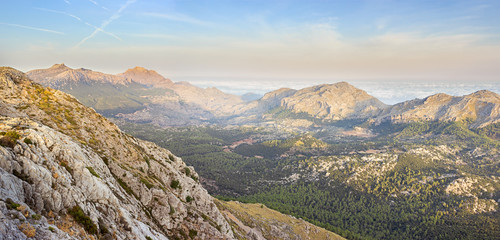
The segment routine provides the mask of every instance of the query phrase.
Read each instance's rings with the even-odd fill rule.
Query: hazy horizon
[[[418,98],[424,98],[439,93],[443,93],[455,96],[460,96],[467,95],[480,90],[488,90],[500,94],[500,82],[494,81],[471,81],[461,80],[455,81],[406,79],[394,80],[354,79],[321,79],[279,78],[275,79],[269,78],[252,78],[230,77],[218,77],[180,76],[174,77],[162,75],[174,82],[188,82],[193,85],[203,88],[209,88],[214,87],[224,92],[241,96],[248,93],[252,93],[262,96],[266,93],[282,88],[289,88],[297,90],[323,84],[332,84],[344,81],[362,90],[375,97],[384,103],[390,105]],[[126,68],[121,69],[123,70],[112,73],[100,71],[93,69],[90,70],[101,72],[105,74],[117,74],[125,72]],[[67,66],[73,69],[85,68],[90,69],[84,66]],[[25,72],[36,69],[17,69]],[[55,63],[58,64],[67,64],[63,63]]]
[[[220,1],[94,0],[22,1],[8,1],[2,5],[4,12],[0,17],[2,36],[0,40],[0,65],[12,66],[24,71],[37,68],[45,68],[50,64],[64,62],[70,66],[82,66],[98,71],[113,73],[123,71],[123,66],[143,66],[157,71],[167,77],[180,80],[192,76],[208,79],[270,79],[275,82],[284,79],[330,79],[337,81],[371,80],[376,82],[393,81],[433,81],[500,82],[500,26],[500,1],[391,1],[385,0],[363,1]]]

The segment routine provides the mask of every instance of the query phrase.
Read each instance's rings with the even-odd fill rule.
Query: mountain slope
[[[174,84],[171,80],[164,77],[159,74],[155,71],[153,70],[149,70],[142,67],[136,67],[132,69],[129,69],[123,73],[117,75],[117,76],[121,76],[139,83],[153,87],[162,88],[169,88]]]
[[[471,128],[478,128],[484,127],[490,124],[500,122],[500,95],[490,91],[483,90],[467,95],[458,97],[440,93],[428,97],[423,99],[417,99],[397,104],[385,110],[377,119],[380,122],[387,121],[396,122],[427,121],[457,121],[469,119],[472,121]]]
[[[0,224],[0,233],[24,238],[33,234],[38,239],[86,238],[90,235],[125,239],[150,237],[156,239],[163,239],[167,236],[176,238],[185,236],[215,239],[233,238],[230,227],[213,202],[212,198],[197,181],[198,175],[180,159],[174,156],[170,152],[151,143],[136,139],[123,133],[112,123],[88,108],[80,104],[71,96],[56,90],[42,87],[32,82],[22,73],[10,68],[0,68],[0,130],[3,134],[0,149],[0,210],[7,219]]]
[[[51,68],[34,70],[27,73],[29,78],[43,85],[66,92],[74,96],[81,102],[87,106],[91,107],[102,113],[110,113],[121,112],[130,113],[144,108],[150,102],[147,98],[141,97],[145,94],[151,95],[158,94],[166,94],[165,90],[161,91],[151,91],[141,84],[125,77],[102,73],[86,69],[73,69],[68,67],[63,64],[54,64]]]
[[[260,239],[297,239],[306,240],[323,239],[338,240],[345,239],[338,235],[300,219],[279,213],[260,204],[247,204],[233,201],[227,202],[223,202],[216,200],[217,204],[226,218],[231,224],[236,235],[243,238]]]
[[[340,82],[335,84],[330,84],[320,85],[302,89],[289,96],[282,99],[281,104],[285,109],[289,109],[295,112],[304,112],[309,114],[314,117],[329,120],[338,120],[350,118],[366,118],[375,116],[380,112],[387,107],[387,106],[372,96],[368,95],[365,91],[358,89],[351,85],[345,82]]]
[[[28,76],[38,83],[72,94],[81,102],[108,116],[123,118],[128,120],[142,123],[149,122],[163,126],[199,124],[213,119],[219,116],[225,116],[231,113],[232,106],[244,102],[239,96],[224,93],[215,88],[203,89],[184,82],[175,83],[154,71],[139,67],[129,69],[125,72],[117,75],[106,74],[85,69],[72,69],[62,64],[56,64],[50,68],[29,71]]]

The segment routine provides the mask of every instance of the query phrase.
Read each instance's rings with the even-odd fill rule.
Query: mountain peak
[[[71,69],[64,64],[65,63],[61,63],[59,64],[54,64],[54,65],[49,68],[51,69]]]
[[[127,70],[126,72],[130,72],[143,73],[155,73],[157,72],[153,70],[149,70],[143,67],[137,66],[133,68]]]
[[[149,85],[157,87],[162,87],[164,88],[169,87],[174,84],[171,80],[164,77],[155,71],[153,70],[149,70],[143,67],[137,66],[136,67],[129,69],[123,73],[119,74],[121,76],[131,79],[136,82],[147,85]]]
[[[466,96],[472,97],[479,98],[481,99],[484,98],[495,98],[500,99],[500,95],[494,92],[487,90],[480,90]]]

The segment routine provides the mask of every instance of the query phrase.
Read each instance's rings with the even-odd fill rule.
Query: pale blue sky
[[[40,0],[3,1],[0,17],[0,65],[11,66],[25,71],[63,62],[74,68],[83,67],[110,73],[122,72],[131,67],[138,66],[154,69],[175,81],[192,78],[223,79],[280,79],[325,79],[332,82],[347,80],[394,80],[479,81],[500,82],[500,1],[474,0],[438,1],[396,1],[382,0],[360,1],[351,0],[339,1],[318,0],[314,1],[273,1],[199,0],[195,1],[113,0]]]

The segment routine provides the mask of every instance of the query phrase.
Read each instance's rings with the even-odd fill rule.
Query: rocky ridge
[[[417,99],[397,104],[383,111],[377,118],[377,122],[389,121],[398,123],[400,122],[423,121],[457,121],[469,119],[473,121],[470,127],[477,128],[484,127],[490,124],[500,122],[500,95],[490,91],[485,90],[481,90],[465,96],[452,96],[442,93],[433,95],[423,99]]]
[[[106,238],[131,239],[143,239],[147,236],[153,239],[165,239],[169,237],[197,236],[203,239],[232,239],[233,234],[229,225],[215,205],[212,198],[198,182],[198,176],[192,167],[187,167],[182,160],[154,144],[137,139],[123,133],[112,123],[80,103],[70,95],[33,83],[22,73],[10,68],[0,68],[0,132],[4,133],[0,150],[0,210],[4,219],[0,225],[0,236],[18,236],[20,240],[31,236],[37,239],[81,239],[99,235]],[[88,217],[82,224],[75,224],[76,217],[70,218],[72,211]]]
[[[33,70],[27,73],[29,77],[40,84],[72,94],[85,104],[108,116],[118,117],[139,122],[151,122],[163,126],[194,124],[199,124],[219,116],[225,116],[231,113],[233,106],[243,102],[240,96],[225,93],[215,88],[200,88],[185,82],[179,82],[175,83],[154,71],[140,67],[136,67],[120,74],[115,75],[96,72],[84,69],[72,69],[62,64],[56,64],[50,68]]]
[[[388,121],[395,123],[406,123],[414,121],[451,121],[472,120],[471,128],[480,128],[500,121],[500,98],[498,94],[484,90],[464,96],[451,96],[440,93],[421,99],[412,100],[390,106],[386,105],[364,91],[344,82],[319,85],[298,90],[285,88],[267,93],[260,99],[247,102],[239,96],[225,93],[215,88],[200,88],[185,82],[175,83],[152,70],[136,67],[120,74],[115,75],[100,73],[85,69],[72,69],[62,64],[57,64],[48,69],[41,69],[28,72],[28,76],[40,83],[72,94],[85,104],[101,112],[110,110],[113,116],[140,123],[151,123],[162,126],[173,126],[196,125],[217,122],[226,122],[230,124],[238,124],[279,125],[285,127],[309,128],[317,126],[309,119],[289,119],[277,121],[267,113],[271,111],[278,112],[289,111],[325,122],[350,119],[364,119],[377,124]],[[101,84],[96,87],[91,87],[95,84]]]

